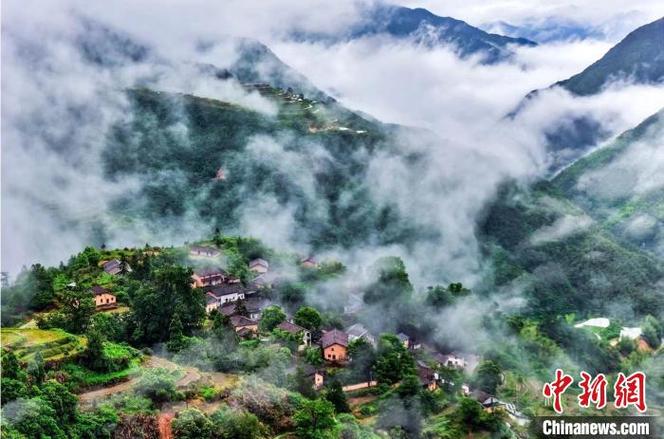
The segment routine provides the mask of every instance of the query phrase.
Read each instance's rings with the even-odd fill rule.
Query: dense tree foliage
[[[180,266],[166,264],[162,266],[158,265],[150,272],[151,282],[142,284],[137,288],[130,291],[133,315],[131,320],[132,338],[141,344],[152,344],[158,342],[166,341],[170,335],[169,329],[177,309],[184,335],[191,335],[193,331],[201,327],[205,314],[205,305],[202,291],[191,288],[191,270]]]
[[[396,336],[389,334],[385,334],[380,337],[374,369],[376,378],[379,382],[387,384],[393,384],[399,382],[403,377],[415,374],[415,362],[412,356]]]
[[[272,331],[275,327],[286,319],[286,315],[280,307],[275,305],[266,307],[261,314],[260,325],[261,329],[268,332]]]
[[[499,366],[493,361],[488,360],[480,363],[475,372],[475,379],[474,377],[475,384],[479,389],[490,394],[495,394],[498,386],[502,383],[502,372]]]
[[[322,320],[320,313],[314,308],[307,306],[303,306],[298,309],[294,316],[294,322],[300,326],[311,331],[315,331],[319,330]]]
[[[335,426],[334,411],[334,405],[329,401],[322,399],[314,400],[302,400],[298,408],[293,417],[298,438],[305,439],[321,439],[334,437],[333,427]]]

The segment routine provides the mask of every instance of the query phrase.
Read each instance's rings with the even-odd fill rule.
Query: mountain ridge
[[[534,46],[538,44],[525,38],[514,38],[487,32],[455,18],[438,16],[423,8],[410,8],[392,5],[373,5],[358,22],[345,31],[335,35],[298,32],[293,33],[293,38],[299,40],[310,40],[331,43],[342,41],[349,41],[359,38],[377,35],[386,35],[399,39],[410,39],[414,42],[428,47],[433,47],[441,45],[452,45],[458,55],[463,59],[478,55],[481,59],[481,63],[491,64],[506,60],[514,56],[509,45],[522,46]]]

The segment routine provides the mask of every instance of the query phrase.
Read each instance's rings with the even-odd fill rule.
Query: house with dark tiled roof
[[[348,335],[344,332],[337,329],[333,329],[324,332],[321,338],[321,344],[324,359],[331,362],[344,362],[348,360],[348,355],[347,351],[348,345]]]
[[[422,362],[418,360],[417,365],[417,374],[420,381],[421,385],[431,391],[438,389],[438,375],[433,369]]]
[[[433,356],[434,360],[438,363],[440,367],[445,367],[459,369],[464,369],[466,365],[465,359],[458,355],[453,353],[443,354],[439,353],[435,353]]]
[[[244,300],[247,294],[252,292],[240,284],[224,284],[214,287],[206,288],[206,295],[214,297],[217,299],[219,306],[222,306],[227,303],[236,302],[239,300]]]
[[[192,288],[202,288],[204,287],[220,285],[226,281],[228,277],[227,273],[223,270],[219,268],[202,268],[194,270],[194,271],[191,277],[192,281]]]
[[[97,310],[102,309],[108,309],[117,307],[116,296],[109,290],[100,286],[96,285],[92,287],[92,292],[94,295],[95,305]]]
[[[254,334],[258,333],[258,322],[247,317],[238,315],[234,315],[230,317],[230,322],[237,334],[242,336],[242,334],[247,335],[247,330]]]
[[[326,373],[324,368],[320,368],[307,364],[303,368],[305,375],[311,379],[313,383],[312,387],[316,390],[323,388]]]
[[[255,296],[246,297],[251,293],[246,291],[245,295],[244,304],[249,318],[257,321],[260,319],[263,309],[270,305],[272,301],[266,298]],[[213,294],[209,294],[208,297],[214,297],[218,304],[217,308],[220,313],[226,316],[231,316],[236,314],[237,310],[237,302],[231,302],[221,303],[219,299]]]
[[[301,345],[306,347],[310,345],[311,341],[311,332],[305,328],[302,327],[292,322],[288,321],[284,321],[279,324],[276,328],[283,331],[293,335],[301,335]]]
[[[374,336],[360,323],[356,323],[346,328],[345,332],[348,334],[349,342],[359,339],[363,339],[368,343],[374,346],[376,345],[376,340]]]
[[[396,335],[396,336],[406,349],[410,348],[410,337],[407,335],[401,332]]]
[[[218,310],[219,308],[219,303],[216,297],[209,295],[206,294],[205,298],[206,300],[206,312],[209,313],[214,310]]]
[[[117,259],[111,259],[113,260],[106,261],[102,263],[102,267],[105,272],[112,275],[117,275],[122,273],[124,268],[124,272],[132,272],[131,268],[128,264],[121,261]]]

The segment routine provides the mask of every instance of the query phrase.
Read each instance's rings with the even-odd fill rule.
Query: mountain
[[[268,83],[275,87],[286,89],[295,89],[313,99],[324,101],[333,101],[334,99],[313,85],[307,78],[284,63],[265,45],[255,40],[244,38],[231,39],[238,55],[232,64],[223,69],[210,65],[200,66],[203,70],[208,69],[221,79],[235,78],[242,83]]]
[[[588,96],[600,93],[604,87],[615,81],[626,81],[638,84],[664,84],[664,17],[632,31],[601,58],[578,74],[554,84],[548,88],[560,87],[577,96]],[[615,134],[592,115],[588,113],[571,115],[556,121],[544,131],[551,163],[550,170],[553,174],[568,165],[581,156],[591,148]],[[529,93],[507,117],[514,118],[527,109],[532,100],[542,97],[542,90],[534,90]]]
[[[641,27],[628,34],[625,38],[612,48],[600,59],[578,74],[557,83],[553,86],[561,86],[575,95],[584,96],[595,94],[601,91],[603,87],[614,81],[630,81],[640,84],[660,84],[664,82],[664,17]]]
[[[220,41],[200,43],[196,46],[198,56],[205,56],[218,45],[230,46],[235,56],[230,60],[219,60],[219,63],[200,63],[195,60],[190,61],[201,74],[212,76],[220,80],[235,79],[243,84],[258,83],[268,83],[276,87],[287,89],[295,89],[313,99],[331,102],[335,100],[316,87],[305,77],[284,63],[265,45],[255,40],[230,36]],[[119,30],[111,28],[97,21],[89,19],[80,19],[82,31],[77,37],[76,46],[85,60],[104,68],[112,68],[125,65],[143,63],[166,70],[179,68],[166,59],[150,46]],[[149,86],[150,77],[145,84]]]
[[[501,21],[484,24],[480,27],[488,32],[493,32],[514,38],[524,38],[541,44],[559,41],[582,40],[589,38],[594,38],[599,39],[605,36],[601,29],[594,26],[576,22],[571,20],[560,19],[556,17],[546,17],[548,18],[529,21],[516,25]]]
[[[131,117],[129,122],[116,126],[103,155],[104,170],[110,180],[140,179],[141,185],[136,192],[129,193],[115,204],[115,216],[157,230],[187,222],[191,218],[211,229],[234,230],[242,223],[274,222],[280,217],[295,217],[294,229],[282,231],[290,241],[320,249],[330,246],[351,246],[368,243],[412,242],[422,237],[423,232],[406,222],[391,203],[374,203],[365,182],[369,157],[379,152],[386,154],[397,153],[392,142],[394,127],[368,120],[334,103],[315,102],[283,89],[266,85],[246,86],[260,93],[278,108],[276,115],[262,113],[226,102],[189,95],[167,93],[146,89],[129,90]],[[186,139],[177,134],[183,130],[187,133]],[[223,171],[223,178],[217,178],[219,169]]]
[[[624,39],[610,49],[604,56],[581,72],[565,80],[558,81],[548,88],[561,87],[578,96],[586,96],[599,93],[605,86],[614,81],[631,81],[638,84],[659,84],[664,83],[664,17],[637,29],[628,34]],[[508,116],[513,117],[526,108],[529,102],[539,96],[541,90],[533,90],[527,94],[515,109]]]
[[[580,159],[562,171],[552,180],[552,184],[566,196],[582,207],[597,221],[620,240],[650,252],[660,258],[664,258],[664,154],[664,108],[634,128],[622,134],[613,142]]]
[[[623,318],[630,318],[634,315],[662,311],[661,295],[664,272],[664,121],[664,108],[609,144],[579,159],[556,175],[551,181],[541,181],[526,188],[507,182],[487,209],[478,226],[478,234],[494,262],[493,282],[499,285],[520,282],[530,299],[530,307],[559,315],[575,311],[589,315],[616,314]]]
[[[581,207],[560,193],[549,182],[540,182],[530,187],[521,187],[508,183],[503,186],[495,200],[488,206],[485,214],[478,224],[478,235],[493,263],[493,284],[522,289],[528,300],[528,312],[539,315],[544,318],[574,313],[580,316],[610,315],[631,320],[635,316],[662,311],[662,285],[658,283],[664,276],[664,268],[660,260],[636,247],[619,240]]]
[[[448,45],[454,47],[457,54],[462,58],[467,58],[473,56],[480,56],[483,63],[491,64],[508,59],[514,54],[509,46],[536,46],[535,42],[522,38],[513,38],[486,32],[454,18],[438,16],[423,8],[417,8],[413,9],[405,7],[388,5],[377,5],[366,11],[356,24],[340,34],[332,35],[303,33],[301,32],[293,34],[296,39],[324,41],[330,43],[341,41],[347,41],[368,36],[385,35],[399,39],[407,39],[419,44],[429,47]]]

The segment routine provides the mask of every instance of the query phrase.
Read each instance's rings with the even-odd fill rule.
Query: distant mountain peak
[[[482,56],[482,63],[489,64],[499,62],[510,58],[514,54],[509,46],[534,46],[538,44],[525,38],[514,38],[486,32],[463,21],[450,17],[439,16],[424,8],[411,8],[387,4],[377,4],[365,10],[355,24],[343,31],[334,35],[299,32],[293,34],[294,39],[320,41],[330,43],[350,40],[377,35],[386,35],[399,39],[410,39],[415,43],[430,47],[447,45],[453,47],[456,53],[462,58],[467,58],[473,56]]]
[[[607,52],[604,56],[580,73],[555,84],[561,86],[574,94],[582,96],[595,94],[612,82],[622,80],[645,84],[664,83],[664,17],[640,27],[630,33],[621,41]]]

